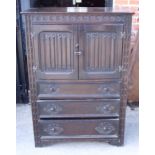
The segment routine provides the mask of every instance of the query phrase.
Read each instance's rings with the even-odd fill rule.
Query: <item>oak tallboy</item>
[[[128,78],[127,74],[128,64],[128,57],[130,41],[131,29],[132,13],[126,11],[109,8],[35,8],[23,12],[26,23],[27,53],[30,93],[30,101],[32,105],[33,122],[34,128],[35,146],[41,146],[48,145],[59,141],[84,140],[93,140],[107,142],[116,145],[122,145],[124,141],[125,107],[126,109]]]

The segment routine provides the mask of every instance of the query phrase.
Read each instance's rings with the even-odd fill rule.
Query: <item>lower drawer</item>
[[[121,99],[113,99],[109,100],[105,99],[99,99],[97,100],[39,100],[37,101],[39,109],[39,114],[40,118],[54,118],[74,117],[117,117],[119,116],[120,100]]]
[[[119,124],[119,120],[117,119],[74,119],[72,120],[40,120],[39,123],[40,133],[41,139],[58,138],[58,139],[63,138],[117,138],[118,136]]]

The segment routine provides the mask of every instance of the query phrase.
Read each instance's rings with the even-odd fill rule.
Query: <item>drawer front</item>
[[[118,137],[119,121],[118,119],[97,119],[89,120],[90,119],[81,120],[77,119],[79,120],[73,119],[75,120],[40,120],[39,123],[41,137],[42,139],[51,138],[116,138]]]
[[[61,99],[82,98],[120,98],[120,84],[116,82],[108,82],[96,83],[86,82],[88,83],[76,82],[71,83],[63,82],[60,83],[56,82],[38,82],[38,98],[41,99]]]
[[[119,115],[120,99],[111,100],[107,100],[105,99],[103,100],[85,100],[87,101],[79,100],[71,100],[67,101],[63,100],[59,101],[54,100],[54,101],[49,100],[47,101],[40,101],[42,100],[37,101],[39,108],[40,119],[41,118],[45,118],[64,117],[118,117]]]

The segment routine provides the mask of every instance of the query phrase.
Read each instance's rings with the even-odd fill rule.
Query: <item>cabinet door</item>
[[[121,67],[122,50],[123,34],[123,26],[122,24],[118,24],[108,25],[104,24],[102,25],[85,25],[79,26],[79,32],[80,30],[79,39],[79,51],[81,52],[79,58],[79,78],[82,79],[93,79],[112,78],[119,78],[120,76],[119,68]]]
[[[34,65],[34,69],[36,73],[38,79],[78,79],[78,65],[77,58],[74,54],[74,49],[75,45],[74,45],[77,41],[77,28],[76,26],[68,25],[34,25],[33,28],[33,33],[34,55],[35,61]]]

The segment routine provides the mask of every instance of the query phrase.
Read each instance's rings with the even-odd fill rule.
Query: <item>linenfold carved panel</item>
[[[117,57],[115,57],[117,51],[115,47],[116,41],[116,33],[108,32],[87,32],[85,42],[86,42],[85,57],[86,61],[85,62],[85,70],[88,72],[99,71],[97,72],[108,71],[115,71],[115,69],[118,65],[116,59],[114,62],[114,58],[117,59]]]
[[[60,71],[58,72],[65,71],[71,71],[73,66],[73,37],[72,33],[68,32],[41,32],[39,35],[39,57],[39,61],[41,71]]]

